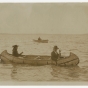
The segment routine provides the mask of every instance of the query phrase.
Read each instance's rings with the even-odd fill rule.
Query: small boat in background
[[[43,43],[48,43],[48,40],[42,40],[39,36],[38,40],[33,39],[34,42]]]
[[[48,40],[33,40],[34,42],[43,43],[48,43]]]

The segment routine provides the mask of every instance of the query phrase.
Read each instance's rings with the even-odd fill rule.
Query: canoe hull
[[[11,55],[9,53],[8,54],[6,50],[1,53],[1,57],[2,61],[6,64],[14,64],[12,63],[20,64],[24,64],[35,65],[39,66],[40,65],[56,65],[56,62],[51,60],[51,57],[49,56],[44,56],[32,55],[28,55],[23,58],[24,57],[21,58],[15,57]],[[59,58],[58,62],[57,60],[57,65],[62,66],[73,66],[78,65],[79,61],[79,59],[75,54],[71,53],[69,57],[63,58]]]

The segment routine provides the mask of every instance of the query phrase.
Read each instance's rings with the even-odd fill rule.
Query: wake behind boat
[[[53,61],[51,60],[51,56],[37,55],[23,55],[23,57],[17,57],[13,56],[6,51],[8,50],[6,50],[2,52],[1,55],[1,61],[2,59],[3,63],[8,64],[13,64],[14,63],[19,64],[23,64],[36,65],[56,65],[55,61]],[[79,59],[74,53],[70,53],[70,56],[63,58],[59,58],[57,62],[57,65],[62,66],[73,66],[78,65],[79,61]]]

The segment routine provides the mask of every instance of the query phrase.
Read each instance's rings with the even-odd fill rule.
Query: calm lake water
[[[5,50],[6,50],[10,53],[12,53],[12,46],[15,44],[19,45],[18,51],[19,53],[23,51],[25,55],[31,55],[29,54],[36,55],[34,54],[43,55],[50,55],[54,45],[57,45],[62,51],[62,53],[66,55],[70,53],[68,52],[72,52],[74,53],[79,57],[80,61],[81,62],[77,65],[79,66],[71,67],[62,67],[49,65],[41,66],[34,66],[22,65],[18,65],[14,66],[10,64],[1,64],[0,62],[0,81],[10,81],[15,82],[13,81],[20,82],[25,81],[30,82],[43,81],[47,81],[54,82],[52,81],[65,82],[71,82],[69,81],[76,82],[74,81],[81,82],[79,81],[87,82],[88,80],[88,35],[55,35],[12,35],[0,34],[0,53]],[[33,41],[33,39],[37,39],[39,36],[43,39],[48,39],[49,41],[49,43],[37,43]]]

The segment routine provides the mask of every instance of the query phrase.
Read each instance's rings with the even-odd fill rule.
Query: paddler
[[[39,40],[41,40],[40,36],[38,39]]]
[[[18,45],[14,45],[13,47],[12,54],[13,56],[17,57],[21,56],[23,52],[22,52],[19,54],[17,50],[18,49]]]
[[[61,50],[59,50],[59,55],[57,51],[59,49],[56,45],[55,47],[54,45],[53,50],[51,53],[51,59],[56,62],[56,66],[57,64],[58,57],[62,56],[61,55]]]

